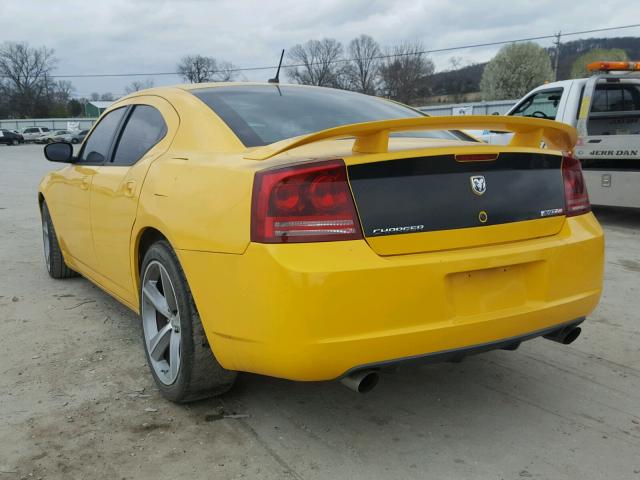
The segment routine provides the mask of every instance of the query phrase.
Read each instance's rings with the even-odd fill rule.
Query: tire
[[[64,260],[57,238],[47,205],[43,202],[41,211],[45,262],[49,274],[52,278],[61,279],[76,277],[79,274],[67,266]]]
[[[226,370],[217,361],[209,345],[185,276],[175,253],[167,241],[162,240],[153,244],[146,253],[143,260],[140,276],[140,317],[142,325],[143,343],[148,364],[158,388],[164,397],[176,403],[184,403],[220,395],[231,389],[237,376],[237,372]]]
[[[14,147],[15,146],[19,145],[19,140],[17,139],[13,139],[11,143]]]

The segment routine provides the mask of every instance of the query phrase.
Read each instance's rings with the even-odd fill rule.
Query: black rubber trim
[[[580,325],[585,320],[585,316],[577,319],[523,335],[467,347],[436,352],[366,364],[353,367],[337,378],[340,379],[362,370],[379,369],[385,367],[412,364],[424,364],[445,362],[460,359],[466,356],[487,352],[493,350],[506,348],[519,343],[546,335],[557,330]]]

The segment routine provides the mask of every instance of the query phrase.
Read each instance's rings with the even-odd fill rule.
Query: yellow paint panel
[[[242,256],[189,251],[178,251],[215,356],[227,368],[301,380],[325,380],[335,378],[355,366],[485,343],[528,333],[588,315],[598,302],[602,284],[604,250],[602,233],[592,213],[567,219],[560,232],[554,236],[504,244],[457,250],[385,257],[378,256],[362,241],[280,245],[251,244]]]

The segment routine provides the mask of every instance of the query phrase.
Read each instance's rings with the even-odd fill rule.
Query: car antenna
[[[283,49],[281,53],[281,55],[277,70],[275,77],[268,80],[268,83],[272,83],[279,84],[279,76],[282,63],[285,50]]]

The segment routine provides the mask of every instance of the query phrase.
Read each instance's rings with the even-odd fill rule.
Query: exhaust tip
[[[358,386],[358,393],[366,393],[372,390],[377,384],[379,380],[379,376],[377,372],[370,372],[363,377]]]
[[[379,376],[378,372],[371,370],[367,370],[365,371],[357,372],[341,379],[341,383],[350,389],[358,393],[366,393],[372,390],[377,384],[379,380]]]
[[[571,329],[565,336],[562,342],[565,345],[569,345],[579,337],[581,333],[581,329],[580,327],[576,327],[576,328]]]
[[[580,336],[581,332],[581,327],[566,327],[550,333],[543,336],[545,338],[564,345],[568,345],[572,343]]]

